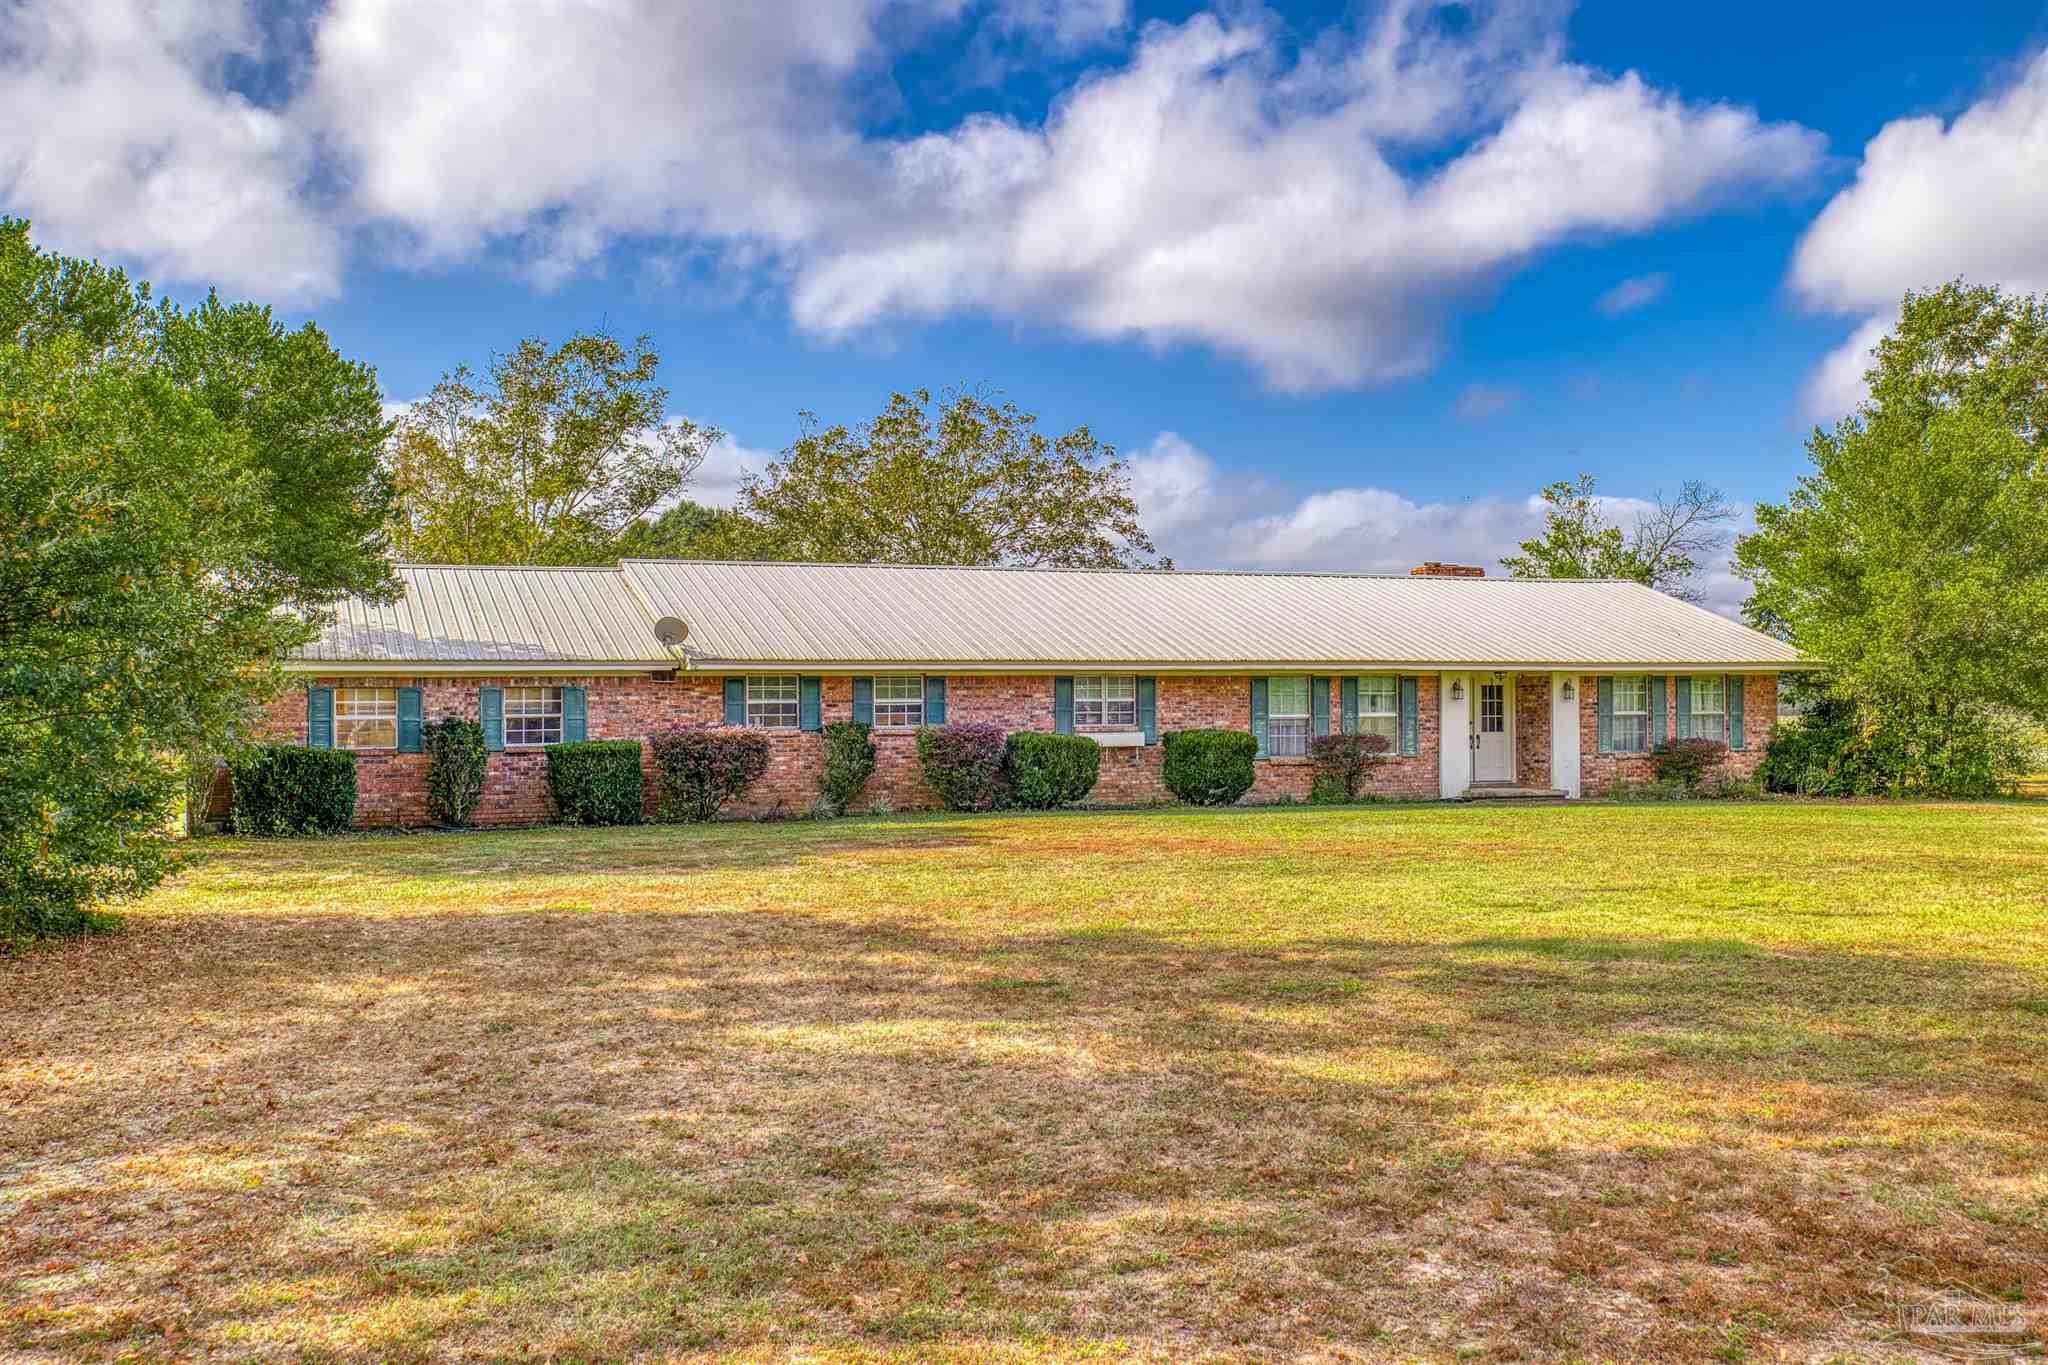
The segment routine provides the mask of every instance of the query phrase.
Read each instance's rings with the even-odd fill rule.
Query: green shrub
[[[980,722],[920,727],[916,734],[916,753],[924,780],[949,809],[960,811],[988,810],[1002,803],[1007,795],[1003,772],[1006,736],[1000,726]]]
[[[644,813],[644,792],[641,765],[642,745],[636,740],[566,742],[546,746],[547,781],[558,821],[588,825],[624,825],[640,823]]]
[[[1697,792],[1710,771],[1724,761],[1729,751],[1727,744],[1701,737],[1659,741],[1650,751],[1648,761],[1657,782],[1689,794]]]
[[[1883,709],[1859,707],[1854,701],[1829,696],[1819,699],[1807,713],[1780,724],[1767,745],[1756,775],[1766,791],[1828,797],[1885,795],[1975,798],[2009,793],[2033,760],[2024,728],[2007,715],[1988,708],[1968,706]]]
[[[657,813],[662,820],[710,821],[722,807],[765,773],[770,756],[769,741],[760,730],[741,727],[697,727],[676,729],[653,737],[650,742],[658,774]]]
[[[1082,801],[1094,787],[1099,777],[1101,746],[1089,736],[1038,732],[1014,732],[1006,738],[1003,773],[1013,803],[1029,809],[1051,809]]]
[[[488,756],[484,728],[476,721],[453,716],[422,726],[422,746],[429,758],[428,785],[428,812],[435,823],[446,827],[469,825],[482,795]]]
[[[253,746],[235,755],[230,762],[232,793],[231,826],[237,834],[268,836],[330,833],[346,829],[351,822],[357,795],[356,755],[346,751],[271,744]]]
[[[1228,805],[1238,800],[1253,786],[1257,739],[1248,732],[1220,729],[1195,729],[1168,733],[1164,737],[1162,779],[1166,788],[1182,801],[1199,805]]]
[[[845,721],[825,725],[822,731],[825,747],[824,765],[820,775],[820,805],[825,815],[843,814],[877,767],[877,752],[871,736],[871,726],[863,722]]]
[[[1316,803],[1345,803],[1358,801],[1375,768],[1388,758],[1391,746],[1386,736],[1375,734],[1332,734],[1318,737],[1311,742],[1308,750],[1314,773],[1309,800]]]

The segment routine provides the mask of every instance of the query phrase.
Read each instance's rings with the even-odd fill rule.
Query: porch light
[[[1563,700],[1570,701],[1575,699],[1575,690],[1573,682],[1568,679],[1562,683],[1561,696]]]
[[[1464,689],[1461,680],[1454,680],[1451,686],[1451,690],[1450,695],[1452,700],[1456,701],[1463,700],[1464,696]]]

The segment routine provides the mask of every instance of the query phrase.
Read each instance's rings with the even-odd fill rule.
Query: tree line
[[[0,945],[98,924],[102,906],[155,885],[175,862],[170,815],[191,776],[253,737],[261,706],[284,686],[280,663],[344,597],[393,598],[396,560],[579,565],[638,555],[1171,569],[1141,525],[1126,463],[1084,426],[1055,435],[999,393],[904,391],[864,423],[827,425],[805,413],[795,442],[718,510],[685,499],[719,432],[671,414],[652,343],[597,334],[521,342],[478,375],[458,367],[394,421],[371,367],[341,355],[315,323],[289,330],[263,305],[214,298],[182,308],[115,268],[37,249],[23,221],[0,218]],[[1788,638],[1826,665],[1814,687],[1842,734],[1891,736],[1889,752],[1927,772],[1980,773],[2006,718],[2048,719],[2048,302],[1958,283],[1905,298],[1899,325],[1880,347],[1867,403],[1807,443],[1813,470],[1734,547],[1754,623]],[[1549,487],[1546,529],[1505,561],[1512,572],[1630,577],[1684,595],[1698,569],[1725,548],[1733,512],[1713,489],[1690,483],[1619,524],[1586,478]]]

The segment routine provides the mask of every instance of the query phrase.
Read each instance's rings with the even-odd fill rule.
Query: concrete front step
[[[1474,784],[1467,789],[1462,799],[1469,801],[1560,801],[1568,798],[1568,792],[1559,789],[1519,786],[1510,784]]]

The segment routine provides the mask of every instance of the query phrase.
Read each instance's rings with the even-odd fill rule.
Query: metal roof
[[[652,618],[616,568],[473,567],[404,564],[396,567],[404,593],[387,606],[352,599],[341,603],[319,639],[292,654],[291,663],[396,664],[509,666],[516,670],[573,664],[674,668],[674,655],[655,637]]]
[[[1633,582],[1255,572],[1050,570],[968,567],[627,560],[620,569],[652,614],[680,616],[689,627],[684,656],[691,668],[787,665],[954,665],[986,671],[1000,666],[1135,665],[1184,670],[1299,665],[1706,667],[1800,667],[1799,652],[1777,639]]]

